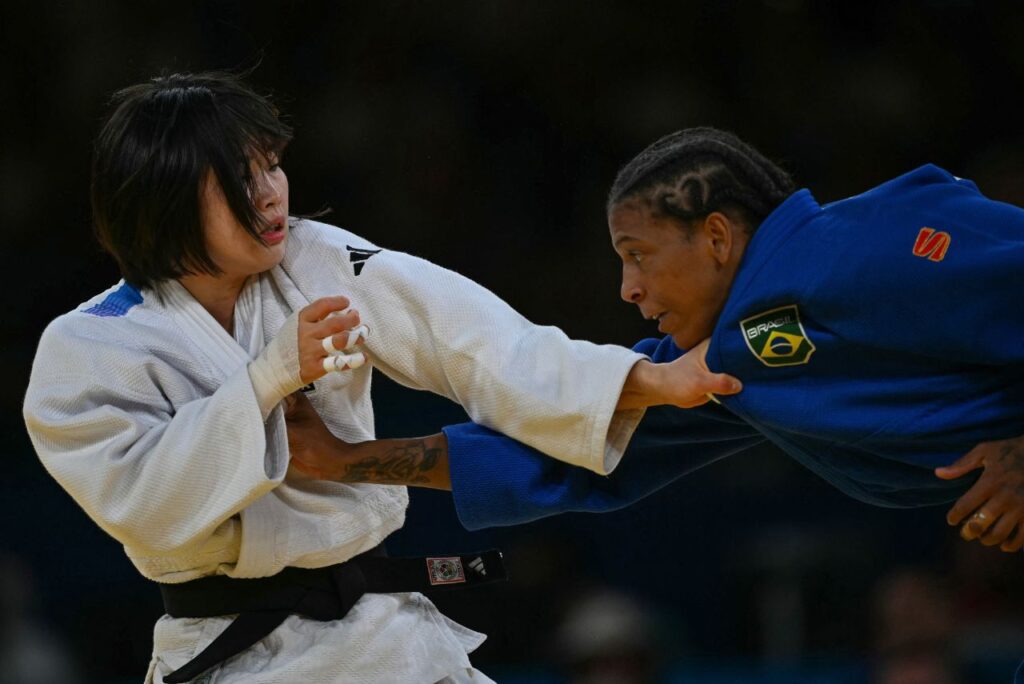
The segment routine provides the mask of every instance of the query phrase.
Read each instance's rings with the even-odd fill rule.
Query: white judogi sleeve
[[[109,320],[75,312],[54,320],[42,336],[25,402],[25,419],[35,447],[48,471],[108,534],[138,553],[166,554],[206,540],[220,524],[278,485],[285,475],[287,464],[286,435],[280,433],[278,420],[264,423],[244,363],[208,396],[173,366],[201,363],[175,354],[177,359],[137,348],[121,326],[112,334]],[[195,395],[195,399],[173,409],[167,394]]]
[[[462,405],[473,420],[511,436],[555,458],[605,474],[616,466],[643,411],[614,413],[628,371],[643,356],[621,347],[571,340],[558,328],[533,324],[484,287],[456,273],[416,257],[378,248],[351,233],[323,224],[303,221],[294,231],[284,266],[297,283],[303,281],[302,265],[313,263],[314,270],[329,269],[338,273],[337,290],[318,293],[347,295],[371,331],[366,346],[375,366],[401,384],[438,393]]]

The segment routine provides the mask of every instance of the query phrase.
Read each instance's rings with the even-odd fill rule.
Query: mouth
[[[286,235],[287,225],[287,217],[282,215],[269,220],[264,228],[260,233],[260,237],[264,243],[270,246],[278,244],[283,241]]]
[[[644,317],[648,320],[654,321],[658,323],[658,331],[662,333],[666,333],[668,332],[664,325],[670,312],[666,310],[658,311]]]
[[[656,321],[660,322],[663,317],[669,313],[666,311],[662,311],[660,312],[645,316],[646,320]]]

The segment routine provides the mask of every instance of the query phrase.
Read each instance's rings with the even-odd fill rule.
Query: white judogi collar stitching
[[[310,299],[305,296],[298,288],[287,271],[279,264],[267,272],[269,279],[277,289],[284,300],[293,312],[298,311],[311,303]]]
[[[259,282],[259,276],[252,276],[243,288],[235,305],[234,322],[234,337],[236,341],[243,349],[247,350],[251,358],[255,358],[262,350],[265,345],[262,298]]]

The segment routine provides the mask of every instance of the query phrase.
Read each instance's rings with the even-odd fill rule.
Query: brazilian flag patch
[[[816,347],[808,337],[801,323],[797,305],[790,305],[773,309],[756,315],[741,321],[740,325],[745,342],[753,354],[766,366],[773,367],[807,364]]]

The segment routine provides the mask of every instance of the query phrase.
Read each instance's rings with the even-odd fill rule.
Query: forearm
[[[408,439],[384,439],[352,444],[343,444],[344,456],[338,458],[338,470],[331,473],[331,479],[341,482],[415,486],[446,490],[451,490],[447,440],[443,432],[430,436]]]

